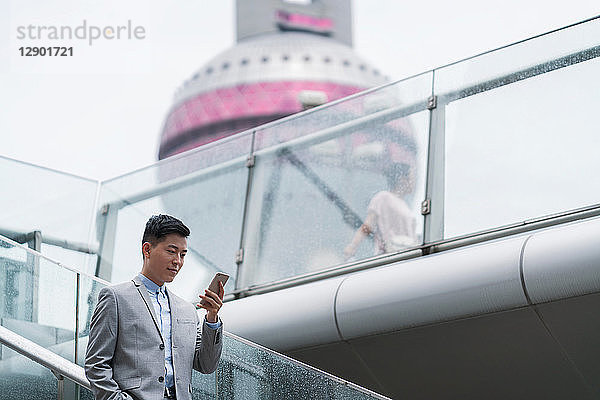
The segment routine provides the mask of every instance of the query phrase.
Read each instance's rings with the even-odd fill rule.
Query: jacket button
[[[164,377],[162,376],[161,375],[158,379],[158,381],[162,383],[164,381]]]
[[[164,344],[161,343],[159,346],[160,351],[161,350],[164,350],[165,348]]]

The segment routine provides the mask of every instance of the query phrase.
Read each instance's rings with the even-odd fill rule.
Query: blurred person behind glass
[[[399,163],[393,163],[386,169],[385,173],[388,183],[389,190],[380,191],[373,196],[367,208],[367,216],[363,223],[356,231],[350,243],[343,251],[346,258],[353,257],[359,245],[366,237],[372,234],[374,238],[374,255],[394,252],[417,244],[416,221],[413,212],[405,200],[406,196],[413,193],[415,185],[414,174],[409,164]]]

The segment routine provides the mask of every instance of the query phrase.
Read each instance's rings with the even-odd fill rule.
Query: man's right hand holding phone
[[[218,284],[219,284],[218,294],[208,289],[205,290],[205,295],[198,295],[202,300],[198,303],[198,307],[203,308],[207,311],[206,318],[208,322],[214,323],[218,322],[218,313],[223,304],[224,289],[223,285],[219,280]]]

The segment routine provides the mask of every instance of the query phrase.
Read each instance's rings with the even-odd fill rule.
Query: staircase
[[[82,367],[88,338],[90,314],[94,307],[98,291],[108,282],[85,274],[54,261],[5,237],[0,237],[0,309],[0,400],[35,399],[93,399],[92,393]],[[194,371],[192,379],[193,399],[387,399],[385,397],[229,333],[225,332],[222,358],[216,373],[205,375]]]

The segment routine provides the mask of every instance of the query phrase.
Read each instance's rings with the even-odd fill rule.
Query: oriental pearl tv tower
[[[300,111],[306,108],[341,98],[384,83],[387,79],[352,51],[352,21],[351,0],[236,0],[237,44],[214,58],[195,72],[176,93],[174,103],[168,113],[161,135],[158,158],[162,159]]]
[[[256,135],[245,135],[233,141],[216,141],[277,119],[384,84],[387,79],[352,51],[351,0],[237,0],[237,44],[214,58],[195,72],[176,93],[175,100],[166,117],[160,140],[159,159],[163,159],[194,149],[195,151],[162,164],[157,172],[159,181],[164,182],[189,174],[196,174],[196,179],[162,194],[161,199],[168,212],[181,218],[195,233],[188,243],[191,255],[202,267],[195,272],[197,284],[202,284],[201,271],[210,279],[211,270],[228,272],[237,285],[246,285],[251,281],[275,280],[295,273],[338,263],[348,236],[356,229],[357,211],[366,209],[373,187],[384,183],[383,170],[392,162],[414,163],[416,149],[410,128],[403,120],[392,121],[373,129],[364,129],[326,143],[262,157],[252,171],[252,197],[247,190],[249,166],[227,162],[244,160],[253,145],[265,146],[269,143],[278,143],[293,133],[289,126],[279,126]],[[326,118],[347,118],[376,110],[391,101],[397,102],[394,88],[367,100],[345,103],[326,113]],[[353,184],[342,185],[333,197],[331,182],[360,182],[361,190],[352,190]],[[321,229],[315,229],[300,210],[306,210],[308,204]],[[302,120],[305,129],[320,123],[318,118],[311,121]],[[203,168],[220,164],[229,166],[218,169]],[[255,266],[251,268],[237,268],[240,263]]]

